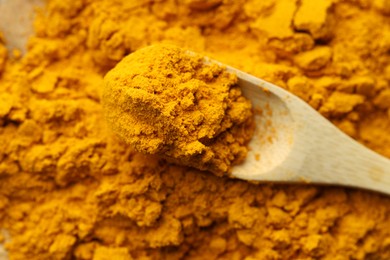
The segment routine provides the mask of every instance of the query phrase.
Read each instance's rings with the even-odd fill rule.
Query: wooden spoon
[[[245,162],[234,167],[231,172],[233,176],[242,179],[256,181],[292,182],[340,185],[356,187],[377,191],[390,195],[390,160],[366,148],[342,132],[301,99],[277,86],[236,69],[207,58],[206,63],[216,63],[225,67],[228,71],[237,75],[244,95],[252,101],[255,111],[260,111],[255,115],[256,125],[256,132],[249,145],[250,151]]]

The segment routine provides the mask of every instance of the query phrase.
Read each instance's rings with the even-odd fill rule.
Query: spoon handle
[[[367,148],[342,132],[328,120],[322,116],[305,102],[282,89],[275,87],[269,83],[265,83],[268,89],[272,90],[272,93],[283,99],[291,114],[295,122],[296,129],[295,134],[296,143],[291,154],[281,167],[287,171],[291,168],[294,172],[291,177],[280,175],[280,178],[285,178],[299,180],[300,179],[308,182],[358,187],[390,194],[390,160],[382,156]]]
[[[312,123],[310,129],[305,133],[307,139],[314,143],[309,145],[310,151],[305,152],[307,155],[302,164],[302,177],[312,182],[330,184],[336,184],[356,187],[383,192],[390,195],[390,160],[365,147],[348,136],[343,133],[327,120],[325,118],[309,113],[306,117],[307,121]]]

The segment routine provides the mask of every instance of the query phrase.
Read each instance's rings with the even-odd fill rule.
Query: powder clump
[[[132,145],[136,150],[148,154],[159,154],[173,162],[220,174],[228,172],[231,166],[243,161],[247,153],[246,145],[253,133],[251,102],[243,96],[237,82],[237,77],[216,64],[210,65],[205,64],[202,57],[188,52],[172,45],[154,45],[135,52],[126,57],[120,62],[105,76],[105,86],[103,96],[103,103],[108,121],[114,130],[126,142]]]

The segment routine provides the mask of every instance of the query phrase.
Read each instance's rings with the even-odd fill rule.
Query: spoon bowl
[[[252,84],[241,77],[238,84],[247,87],[242,88],[244,96],[250,99],[254,107],[255,120],[256,124],[256,129],[253,137],[250,143],[248,156],[246,162],[245,167],[234,167],[234,174],[236,177],[243,178],[249,177],[254,178],[259,175],[266,175],[272,171],[278,171],[278,167],[284,163],[288,158],[293,148],[297,125],[292,116],[289,109],[284,101],[281,97],[270,91],[265,87]],[[254,161],[250,165],[248,161]]]
[[[255,181],[290,182],[325,184],[358,187],[390,194],[390,160],[365,147],[346,135],[304,101],[287,91],[268,82],[213,60],[207,59],[206,63],[216,63],[225,67],[229,73],[237,74],[239,84],[245,96],[252,101],[255,113],[256,131],[248,146],[250,150],[244,163],[233,167],[232,175],[237,178]]]

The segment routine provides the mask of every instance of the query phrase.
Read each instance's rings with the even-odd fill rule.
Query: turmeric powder
[[[201,56],[190,54],[180,48],[168,45],[155,45],[137,51],[126,57],[120,62],[105,76],[105,86],[102,100],[110,124],[123,140],[132,145],[138,151],[150,154],[157,154],[166,158],[170,161],[202,170],[206,170],[219,174],[228,173],[232,164],[237,164],[243,161],[247,153],[246,143],[249,141],[254,129],[252,121],[251,103],[242,95],[235,75],[227,72],[221,67],[215,64],[206,66]]]
[[[314,1],[272,0],[262,1],[254,0],[118,1],[100,0],[92,1],[48,0],[35,22],[35,34],[29,40],[26,54],[19,62],[6,58],[0,79],[0,229],[8,232],[11,239],[4,242],[10,259],[104,259],[108,257],[122,259],[390,259],[390,197],[357,189],[308,185],[254,184],[171,164],[159,156],[139,154],[112,134],[105,121],[101,100],[104,84],[103,76],[125,56],[151,44],[170,43],[211,57],[272,82],[298,95],[349,135],[370,148],[390,158],[390,111],[388,103],[390,60],[390,33],[388,0],[347,0],[321,1],[313,7]]]

